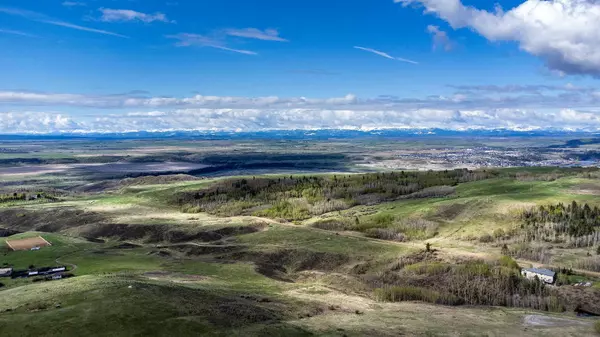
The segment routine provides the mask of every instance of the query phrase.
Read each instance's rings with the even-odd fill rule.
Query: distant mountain
[[[24,140],[28,139],[47,140],[88,139],[154,139],[177,138],[213,140],[236,139],[278,139],[287,140],[312,139],[316,140],[331,139],[376,138],[408,138],[431,137],[591,137],[600,136],[598,132],[569,131],[559,130],[541,130],[521,131],[505,129],[475,130],[416,129],[389,129],[367,130],[325,129],[319,130],[274,130],[254,132],[196,131],[158,131],[154,132],[144,131],[121,133],[67,133],[33,134],[0,135],[0,140]]]

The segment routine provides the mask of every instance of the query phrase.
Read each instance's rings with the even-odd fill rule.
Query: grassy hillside
[[[58,281],[34,282],[30,279],[0,279],[0,331],[3,336],[21,336],[34,329],[38,335],[184,335],[357,336],[370,335],[475,336],[484,331],[490,335],[578,336],[592,334],[592,320],[575,318],[573,311],[577,308],[600,312],[600,296],[595,287],[575,287],[569,283],[599,280],[593,269],[597,244],[574,246],[572,237],[558,240],[524,239],[529,228],[523,221],[523,212],[558,203],[600,206],[600,183],[594,170],[514,169],[475,173],[422,173],[351,175],[263,176],[254,194],[247,191],[252,177],[220,179],[161,181],[146,178],[134,180],[100,194],[79,192],[56,202],[16,204],[0,208],[0,227],[23,232],[7,239],[41,235],[53,244],[38,251],[11,252],[0,238],[1,264],[20,269],[66,264],[75,277]],[[518,268],[532,265],[561,268],[561,287],[548,287],[520,278]],[[344,201],[344,207],[311,212],[311,208],[334,201]],[[291,212],[277,206],[286,201],[297,210]],[[443,186],[452,188],[441,194],[431,189]],[[211,203],[216,208],[202,209]]]

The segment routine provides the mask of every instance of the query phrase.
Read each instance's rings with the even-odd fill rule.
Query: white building
[[[7,277],[11,276],[13,269],[11,268],[0,268],[0,277]]]
[[[535,279],[536,276],[539,280],[544,282],[548,284],[554,284],[556,280],[556,273],[553,271],[547,269],[529,268],[525,268],[521,270],[522,277],[523,276],[529,279]]]

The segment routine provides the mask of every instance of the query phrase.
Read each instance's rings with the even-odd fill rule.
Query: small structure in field
[[[537,278],[545,283],[550,284],[554,284],[556,280],[556,273],[553,271],[547,269],[531,268],[525,268],[521,270],[521,272],[522,276],[526,277],[528,279],[533,279]]]
[[[67,268],[64,266],[60,266],[56,267],[45,267],[36,269],[22,270],[15,270],[10,277],[15,278],[26,278],[40,276],[45,276],[50,275],[61,274],[67,271]]]
[[[38,250],[42,247],[51,246],[51,243],[46,240],[43,237],[39,236],[25,239],[15,240],[7,240],[6,242],[9,248],[14,251],[29,250]]]
[[[0,268],[0,277],[10,277],[12,273],[13,269],[11,268]]]

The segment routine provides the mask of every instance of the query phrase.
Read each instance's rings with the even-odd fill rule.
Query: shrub
[[[384,240],[403,242],[406,240],[405,236],[401,233],[396,232],[395,230],[382,228],[371,228],[366,231],[366,236],[373,238]]]
[[[437,262],[428,263],[424,262],[414,264],[405,266],[404,270],[420,275],[439,275],[444,274],[450,271],[451,269],[450,265],[444,264]]]
[[[332,231],[341,231],[352,230],[353,228],[352,224],[350,224],[348,220],[337,218],[328,219],[316,221],[312,226],[315,228]]]
[[[459,298],[451,294],[442,293],[432,290],[423,288],[407,286],[400,287],[395,285],[394,287],[390,287],[375,289],[375,296],[378,301],[387,302],[416,301],[447,305],[460,305],[464,302]]]
[[[393,215],[389,214],[376,214],[373,219],[374,223],[378,225],[383,227],[387,227],[391,225],[394,221],[395,220]]]
[[[499,261],[501,266],[506,267],[512,269],[520,269],[519,265],[518,264],[512,257],[508,256],[502,256]]]
[[[336,211],[344,210],[349,208],[348,204],[342,200],[333,199],[328,201],[324,200],[320,201],[317,201],[314,205],[310,206],[310,213],[314,215],[319,215],[331,212]]]
[[[494,241],[494,237],[491,236],[493,235],[487,234],[483,234],[479,239],[480,242],[485,243],[490,243]]]
[[[505,231],[501,228],[497,228],[499,229],[494,230],[493,234],[494,238],[498,239],[502,238],[506,235]]]
[[[578,268],[596,272],[600,272],[600,257],[591,257],[587,258],[578,260],[575,262],[575,266]]]
[[[533,246],[529,244],[525,243],[514,246],[509,249],[509,255],[513,257],[523,259],[535,261],[546,264],[550,262],[551,255],[549,251],[543,246]]]
[[[568,275],[561,273],[559,273],[557,277],[556,284],[557,286],[570,285],[571,283],[571,282]]]

